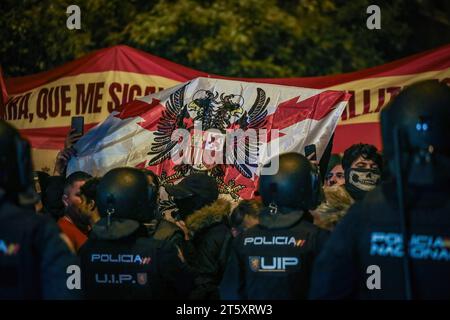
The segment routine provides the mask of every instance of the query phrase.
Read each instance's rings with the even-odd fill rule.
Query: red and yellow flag
[[[6,91],[2,85],[2,98],[8,91],[9,97],[8,103],[2,108],[2,117],[18,128],[32,142],[35,167],[38,171],[52,168],[57,151],[63,147],[65,135],[69,129],[72,116],[84,116],[87,130],[103,120],[114,110],[119,111],[122,105],[137,98],[151,94],[198,77],[224,78],[188,68],[138,50],[125,46],[117,46],[97,51],[52,70],[28,76],[5,79]],[[352,144],[360,142],[372,143],[381,148],[381,141],[378,120],[379,112],[403,87],[420,80],[433,79],[450,82],[450,44],[439,48],[376,67],[346,74],[306,78],[268,79],[234,79],[254,82],[320,89],[347,91],[353,95],[343,113],[334,137],[334,152],[342,152]]]

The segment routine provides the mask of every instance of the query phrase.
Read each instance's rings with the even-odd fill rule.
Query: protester
[[[434,80],[430,80],[412,85],[403,90],[381,113],[381,120],[384,154],[388,162],[392,180],[386,181],[349,210],[347,214],[337,226],[323,251],[316,262],[310,296],[314,299],[342,299],[347,298],[372,299],[450,299],[450,260],[448,239],[450,238],[450,185],[450,143],[448,139],[450,135],[450,89],[447,85]]]
[[[178,225],[184,230],[186,242],[183,253],[189,266],[193,268],[197,274],[195,281],[195,288],[189,297],[192,299],[219,299],[218,287],[222,278],[228,256],[230,242],[232,238],[231,232],[227,224],[227,218],[231,209],[231,204],[223,199],[218,199],[219,194],[217,184],[214,178],[202,173],[194,173],[183,179],[176,185],[166,185],[166,190],[177,205],[178,211],[175,215]]]
[[[259,222],[259,215],[262,208],[263,207],[261,202],[256,200],[242,200],[233,210],[229,218],[232,233],[234,238],[240,234],[244,231],[258,224]]]
[[[342,159],[339,154],[333,154],[330,159],[328,166],[327,171],[325,178],[325,186],[329,187],[335,185],[339,186],[345,184],[345,179],[344,170],[341,163]]]
[[[312,224],[312,218],[309,211],[315,208],[320,202],[320,180],[317,167],[309,162],[303,155],[292,153],[280,155],[278,172],[274,175],[261,175],[259,183],[259,192],[262,197],[265,208],[260,215],[260,223],[244,232],[234,240],[233,247],[221,285],[221,299],[305,299],[309,288],[310,276],[313,262],[329,233]]]
[[[65,207],[64,216],[58,220],[58,225],[63,233],[69,238],[77,252],[87,239],[87,236],[90,228],[89,225],[89,219],[81,214],[79,208],[82,202],[80,195],[80,187],[84,185],[86,181],[92,177],[88,174],[83,172],[73,172],[66,180],[62,200]]]
[[[175,219],[168,219],[160,210],[160,185],[159,178],[153,171],[146,169],[140,170],[146,175],[149,186],[154,190],[155,198],[156,202],[155,211],[155,219],[150,223],[146,225],[149,231],[149,233],[154,239],[159,240],[169,241],[179,249],[181,254],[185,244],[185,238],[183,230],[175,224]]]
[[[183,255],[183,249],[185,245],[185,240],[184,231],[180,227],[176,225],[174,219],[168,219],[160,210],[159,201],[160,203],[160,188],[161,188],[158,176],[152,171],[147,169],[140,170],[146,175],[149,186],[154,190],[155,198],[156,202],[155,211],[155,219],[151,222],[146,225],[150,235],[157,240],[162,240],[171,242],[174,245],[180,250],[180,254]]]
[[[78,297],[77,291],[69,291],[66,285],[67,277],[66,271],[68,266],[77,264],[77,260],[61,239],[56,224],[47,218],[34,214],[32,209],[25,209],[22,205],[23,196],[29,188],[33,188],[33,183],[29,145],[23,140],[15,129],[4,121],[0,119],[0,270],[0,299],[68,299]]]
[[[343,186],[333,185],[332,187],[323,187],[324,195],[324,201],[318,206],[319,207],[311,212],[314,218],[314,224],[324,229],[333,230],[336,225],[344,216],[349,208],[354,202],[353,198],[350,196]]]
[[[78,207],[80,214],[87,218],[89,222],[90,227],[91,227],[100,220],[100,216],[96,202],[97,187],[100,181],[101,180],[95,177],[86,181],[80,188],[80,196],[81,202]]]
[[[374,189],[381,181],[381,175],[383,167],[382,158],[375,146],[367,144],[355,144],[346,150],[342,159],[342,166],[344,170],[345,180],[345,188],[355,201],[359,201],[370,191]]]
[[[140,170],[132,168],[118,168],[110,171],[102,178],[97,188],[96,202],[101,218],[94,226],[88,240],[80,251],[81,263],[83,272],[82,285],[85,290],[86,297],[90,299],[178,299],[187,297],[192,287],[193,278],[188,271],[187,267],[178,256],[177,249],[169,242],[155,240],[149,236],[144,224],[154,219],[156,200],[153,188],[149,187],[145,174]]]

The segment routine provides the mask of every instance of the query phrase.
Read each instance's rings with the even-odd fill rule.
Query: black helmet
[[[156,198],[156,192],[148,183],[146,175],[139,169],[125,167],[114,169],[105,174],[98,184],[97,190],[96,201],[101,217],[109,216],[114,219],[115,218],[129,219],[144,223],[149,222],[155,218]]]
[[[307,158],[300,154],[294,153],[287,153],[279,156],[279,167],[278,172],[274,175],[261,175],[259,183],[259,192],[266,206],[275,206],[279,208],[308,210],[313,209],[320,203],[321,193],[319,173],[317,167],[310,162]]]
[[[398,146],[400,150],[401,166],[403,174],[408,173],[408,182],[412,184],[421,185],[448,183],[450,176],[450,144],[449,140],[450,134],[450,86],[435,80],[429,80],[414,84],[401,91],[397,97],[381,112],[381,120],[384,154],[390,165],[390,169],[394,171],[395,146],[393,142],[398,141]]]
[[[36,195],[33,191],[33,176],[31,159],[30,146],[28,142],[20,136],[17,130],[9,124],[0,119],[0,191],[6,195],[12,201],[27,205],[34,203],[37,199]]]

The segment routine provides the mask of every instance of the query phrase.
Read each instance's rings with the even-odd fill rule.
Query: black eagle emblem
[[[241,129],[232,141],[224,146],[223,154],[227,163],[232,164],[244,177],[251,178],[253,174],[251,169],[258,167],[259,147],[262,142],[259,138],[250,139],[244,133],[250,129],[259,130],[266,125],[267,107],[270,101],[263,89],[257,88],[256,100],[248,111],[244,111],[244,98],[240,95],[214,92],[209,90],[199,90],[193,95],[193,99],[187,105],[184,100],[186,84],[171,94],[157,126],[157,131],[154,133],[155,137],[148,154],[152,156],[148,164],[150,166],[159,164],[169,158],[172,152],[179,152],[181,147],[178,141],[172,141],[172,133],[178,129],[185,129],[190,131],[193,127],[193,121],[201,121],[203,130],[216,129],[225,134],[228,129]]]

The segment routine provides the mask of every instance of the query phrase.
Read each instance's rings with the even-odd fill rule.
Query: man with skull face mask
[[[366,193],[372,190],[381,182],[382,158],[375,146],[367,144],[356,144],[353,145],[345,151],[342,161],[342,165],[344,170],[345,180],[345,188],[355,201],[361,200],[364,197]]]

